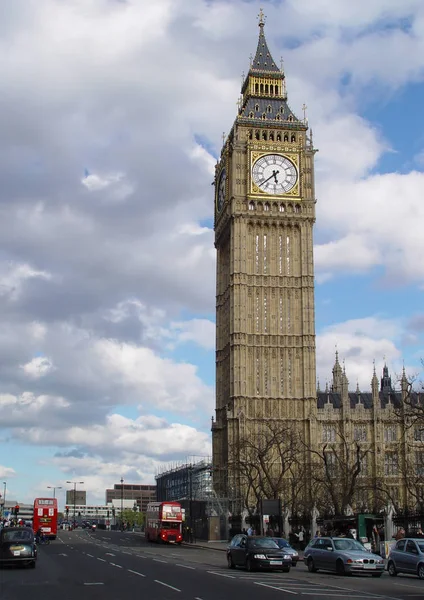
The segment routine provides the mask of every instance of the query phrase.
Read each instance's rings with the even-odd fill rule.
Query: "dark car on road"
[[[387,565],[387,569],[390,575],[394,577],[399,573],[416,574],[420,579],[424,579],[424,538],[403,538],[405,539],[398,540],[394,548],[391,549]]]
[[[317,538],[310,544],[306,548],[304,554],[304,561],[310,572],[315,572],[319,569],[326,571],[334,571],[340,575],[358,573],[370,574],[374,577],[381,577],[385,568],[384,561],[381,557],[368,551],[361,543],[354,539],[346,538],[338,538],[325,537],[321,538]]]
[[[37,548],[34,533],[32,529],[27,527],[4,527],[0,532],[0,564],[7,564],[5,565],[18,564],[27,565],[35,569],[37,557]]]
[[[273,537],[272,539],[276,542],[280,549],[281,549],[286,553],[291,555],[292,562],[292,566],[297,566],[297,564],[299,560],[299,555],[297,551],[290,544],[286,539]]]
[[[237,534],[231,541],[227,549],[227,557],[228,567],[233,569],[237,566],[245,567],[249,572],[258,569],[275,569],[289,572],[291,567],[292,561],[291,555],[281,549],[270,537],[248,536],[244,534]]]

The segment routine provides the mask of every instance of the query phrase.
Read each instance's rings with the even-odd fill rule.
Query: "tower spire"
[[[272,57],[265,38],[264,29],[266,18],[261,7],[258,17],[259,23],[259,37],[257,49],[255,56],[252,62],[251,71],[272,72],[280,73],[280,71]]]

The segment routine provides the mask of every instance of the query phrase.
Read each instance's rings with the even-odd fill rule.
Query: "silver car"
[[[278,546],[288,554],[290,554],[292,559],[292,566],[297,566],[297,562],[299,561],[299,555],[297,551],[293,548],[292,547],[286,539],[273,537],[272,539],[276,542]]]
[[[390,575],[394,577],[399,573],[407,573],[417,575],[420,579],[424,579],[424,539],[420,538],[403,538],[405,539],[398,540],[395,546],[391,549],[387,565],[387,569]]]
[[[384,561],[381,557],[366,550],[362,544],[355,540],[350,538],[339,538],[324,537],[316,538],[305,550],[304,557],[304,561],[307,567],[310,572],[315,572],[319,569],[327,571],[334,571],[340,575],[358,573],[370,574],[374,577],[381,577],[385,569]]]

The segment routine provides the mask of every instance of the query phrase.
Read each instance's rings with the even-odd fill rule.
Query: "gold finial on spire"
[[[284,60],[282,56],[280,58],[280,69],[282,73],[284,70]]]
[[[306,104],[304,103],[302,107],[303,112],[304,116],[303,118],[304,122],[305,124],[307,120],[306,114],[307,108],[308,108]]]
[[[239,112],[240,111],[242,107],[242,100],[243,102],[242,96],[239,96],[237,103],[236,103],[238,107]]]
[[[226,135],[224,131],[222,134],[222,140],[224,146],[225,143]]]
[[[265,23],[266,18],[262,8],[260,8],[260,11],[257,18],[258,18],[259,22],[259,27],[263,27]]]

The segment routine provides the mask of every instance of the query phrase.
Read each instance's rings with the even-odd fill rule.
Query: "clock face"
[[[279,154],[267,154],[259,158],[254,164],[252,168],[252,178],[257,187],[263,192],[268,194],[279,195],[286,193],[292,189],[296,183],[298,178],[296,166],[286,157]]]
[[[225,201],[226,189],[226,171],[224,168],[221,172],[219,179],[216,199],[217,208],[218,212],[220,212],[223,206]]]

